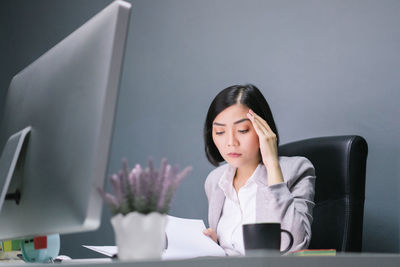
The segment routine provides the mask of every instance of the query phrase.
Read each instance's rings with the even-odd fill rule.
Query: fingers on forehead
[[[267,130],[272,132],[272,131],[270,127],[266,121],[262,118],[258,116],[257,118],[256,116],[256,120],[258,121],[263,125],[264,125]]]

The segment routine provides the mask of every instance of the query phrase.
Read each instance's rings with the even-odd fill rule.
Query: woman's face
[[[247,117],[247,115],[249,108],[241,104],[235,104],[225,109],[217,115],[213,122],[212,137],[215,144],[224,160],[232,166],[237,168],[249,164],[256,165],[260,161],[259,146],[259,138],[251,122]]]

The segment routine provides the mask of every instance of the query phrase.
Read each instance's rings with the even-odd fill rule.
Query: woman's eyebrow
[[[238,124],[245,121],[251,121],[247,118],[244,118],[239,120],[235,122],[234,123],[234,124]],[[214,122],[213,125],[220,126],[226,126],[226,124],[218,123],[219,122]]]

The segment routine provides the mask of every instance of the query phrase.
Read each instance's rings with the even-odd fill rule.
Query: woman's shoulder
[[[214,181],[218,182],[219,180],[219,179],[227,169],[229,166],[230,165],[226,163],[220,166],[219,166],[211,171],[208,175],[206,181]]]
[[[310,160],[309,161],[306,157],[298,156],[286,157],[288,156],[281,156],[280,158],[279,156],[279,161],[281,168],[283,176],[288,178],[297,179],[297,178],[302,176],[307,175],[315,176],[315,170],[313,165]]]
[[[301,156],[280,156],[279,159],[280,164],[285,166],[286,167],[288,167],[293,166],[291,167],[298,166],[296,167],[302,166],[309,167],[313,167],[313,165],[310,160],[305,157]]]
[[[212,170],[208,175],[205,182],[205,186],[206,190],[217,185],[221,177],[228,168],[229,166],[230,165],[226,163]]]

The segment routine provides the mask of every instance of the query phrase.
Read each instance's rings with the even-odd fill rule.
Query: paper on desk
[[[185,219],[172,216],[168,216],[168,221],[166,231],[168,242],[168,246],[162,255],[162,259],[183,259],[207,256],[225,256],[225,253],[223,249],[208,237],[201,232],[206,228],[202,220],[189,219]],[[117,246],[83,246],[87,248],[110,257],[117,253]]]
[[[208,237],[203,234],[203,230],[206,229],[203,220],[185,219],[172,216],[168,216],[168,222],[166,230],[168,241],[168,247],[163,255],[163,259],[191,258],[205,256],[225,256],[225,253],[223,249]]]
[[[109,257],[113,257],[116,253],[117,255],[117,247],[115,246],[95,246],[81,245],[84,247],[94,251],[100,253]]]

